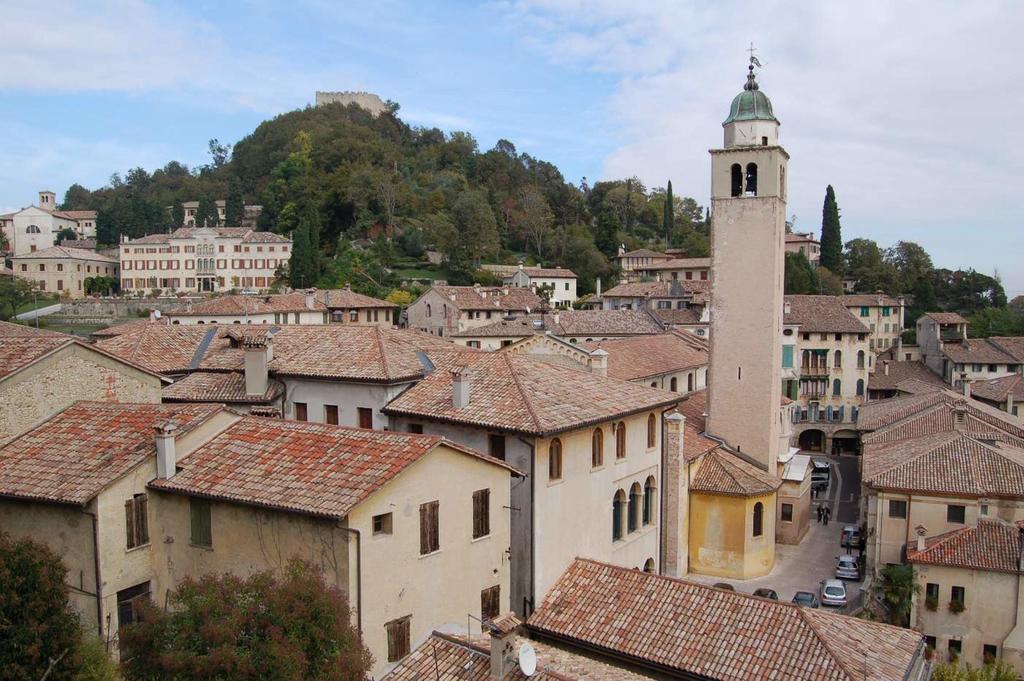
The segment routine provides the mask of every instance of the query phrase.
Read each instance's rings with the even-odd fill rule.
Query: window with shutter
[[[385,626],[387,634],[388,646],[388,663],[398,661],[410,653],[410,626],[411,616],[406,616],[401,618],[387,622]]]
[[[489,489],[484,489],[473,492],[473,538],[476,539],[490,534],[489,523]]]
[[[439,501],[433,501],[420,505],[420,554],[425,555],[439,550],[439,528],[438,523]]]
[[[208,500],[192,497],[190,501],[191,531],[191,543],[196,546],[207,547],[212,547],[212,537],[211,506]]]
[[[481,591],[481,620],[491,620],[499,616],[500,612],[500,584]]]
[[[137,494],[125,502],[126,524],[126,547],[130,549],[148,544],[149,540],[148,531],[147,494]]]

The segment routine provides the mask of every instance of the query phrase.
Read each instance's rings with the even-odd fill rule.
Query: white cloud
[[[503,5],[507,19],[521,23],[526,42],[559,63],[614,75],[619,85],[609,97],[624,143],[604,160],[606,178],[637,174],[653,186],[671,178],[678,190],[706,198],[709,181],[708,148],[722,144],[718,125],[745,79],[745,49],[752,39],[765,66],[759,78],[783,124],[782,141],[792,155],[790,211],[799,215],[798,228],[817,229],[825,184],[834,184],[843,210],[845,236],[870,236],[885,246],[902,238],[920,240],[942,266],[973,266],[990,273],[998,265],[1010,291],[1024,291],[1024,272],[1018,272],[1006,245],[1020,244],[1013,201],[1019,189],[1022,166],[1014,144],[1024,96],[1019,86],[1019,27],[1024,21],[1024,6],[1017,3],[753,3],[613,2],[609,0],[524,0]]]

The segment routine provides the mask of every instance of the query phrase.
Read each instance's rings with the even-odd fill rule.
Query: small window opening
[[[742,175],[742,167],[738,164],[733,164],[731,168],[731,196],[736,197],[740,196],[742,192],[742,184],[743,180]]]
[[[746,170],[746,196],[757,196],[757,165],[754,163],[748,163]]]

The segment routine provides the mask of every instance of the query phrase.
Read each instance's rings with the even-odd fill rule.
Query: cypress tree
[[[216,227],[219,223],[219,216],[216,204],[212,197],[208,194],[204,194],[199,200],[195,216],[195,225],[197,228],[208,227]]]
[[[172,228],[175,229],[184,226],[185,220],[185,209],[183,203],[180,199],[175,199],[172,206],[171,211]]]
[[[292,234],[293,243],[289,266],[289,283],[294,288],[304,288],[312,286],[315,281],[315,274],[313,270],[313,255],[309,235],[308,225],[301,221]]]
[[[670,245],[672,236],[674,229],[674,200],[671,179],[667,184],[667,188],[664,213],[664,227],[666,238],[666,245]]]
[[[241,226],[244,215],[244,205],[240,183],[237,177],[232,177],[228,186],[225,209],[225,226],[230,227],[237,227]]]
[[[824,201],[821,234],[821,250],[820,265],[839,275],[843,273],[842,259],[843,245],[841,233],[840,216],[833,187],[828,184]]]

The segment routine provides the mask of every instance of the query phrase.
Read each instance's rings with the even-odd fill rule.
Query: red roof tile
[[[692,334],[670,332],[653,335],[640,336],[635,338],[613,339],[581,344],[589,351],[599,348],[608,353],[608,376],[622,380],[632,381],[654,376],[706,366],[708,362],[708,351],[707,344]]]
[[[852,333],[869,333],[869,329],[856,317],[849,310],[844,303],[844,296],[810,295],[785,295],[785,303],[789,304],[790,311],[784,315],[783,324],[788,325],[799,324],[801,332]]]
[[[23,337],[0,337],[0,380],[18,371],[55,351],[76,342],[70,337],[51,336],[39,337],[21,336]]]
[[[908,545],[907,560],[912,563],[937,565],[976,570],[1019,573],[1020,539],[1021,533],[1020,524],[1012,524],[993,520],[979,519],[977,526],[963,528],[928,538],[924,551],[917,551],[914,544]]]
[[[897,390],[899,384],[907,380],[912,379],[932,385],[939,389],[947,386],[942,379],[921,362],[917,361],[910,362],[885,360],[880,359],[876,363],[874,371],[869,375],[868,386],[869,390]]]
[[[155,456],[155,426],[172,419],[179,428],[179,434],[185,434],[223,408],[218,405],[115,404],[92,402],[78,402],[34,429],[16,438],[0,449],[0,495],[73,504],[85,504],[103,489],[146,459]]]
[[[543,635],[588,646],[686,674],[695,674],[726,681],[777,679],[864,681],[871,679],[902,679],[913,666],[922,648],[919,632],[734,592],[667,577],[577,558],[549,591],[540,607],[528,620],[528,628]]]
[[[333,426],[322,424],[245,416],[179,461],[177,473],[170,478],[152,481],[151,486],[160,489],[301,513],[338,518],[344,517],[350,510],[412,463],[442,444],[487,463],[518,473],[503,462],[434,436]]]
[[[567,310],[556,313],[534,314],[521,314],[512,319],[505,319],[453,334],[454,337],[473,338],[500,337],[525,337],[538,333],[549,332],[557,336],[628,336],[662,333],[663,327],[645,310]]]
[[[1018,404],[1024,401],[1024,376],[1017,374],[986,381],[974,381],[971,386],[972,394],[976,398],[999,402],[1004,402],[1008,396],[1012,396],[1014,402]]]
[[[537,310],[547,306],[544,302],[535,292],[528,288],[471,286],[442,286],[438,285],[431,289],[452,301],[461,310],[509,310],[516,311]]]
[[[238,372],[194,372],[178,380],[163,389],[161,397],[164,402],[201,402],[263,404],[277,400],[284,393],[284,386],[278,381],[270,380],[266,391],[260,395],[247,395],[244,373]]]
[[[939,324],[967,324],[970,322],[957,313],[937,312],[931,312],[924,315],[931,318]]]
[[[419,417],[537,435],[545,435],[582,427],[633,413],[666,407],[681,399],[680,395],[549,363],[532,357],[507,353],[473,353],[464,356],[462,363],[471,370],[469,405],[460,409],[453,405],[452,372],[437,370],[396,398],[383,409],[384,413]]]
[[[761,469],[741,459],[736,455],[720,447],[708,452],[699,463],[697,472],[690,487],[691,491],[740,496],[750,496],[771,493],[781,485],[781,480]]]
[[[360,294],[347,289],[319,290],[314,293],[313,308],[307,307],[305,291],[299,291],[283,294],[273,294],[252,296],[244,295],[228,295],[216,297],[193,305],[191,309],[179,310],[166,313],[170,317],[225,315],[265,314],[311,310],[325,312],[330,309],[375,308],[393,308],[397,306],[385,301]]]

